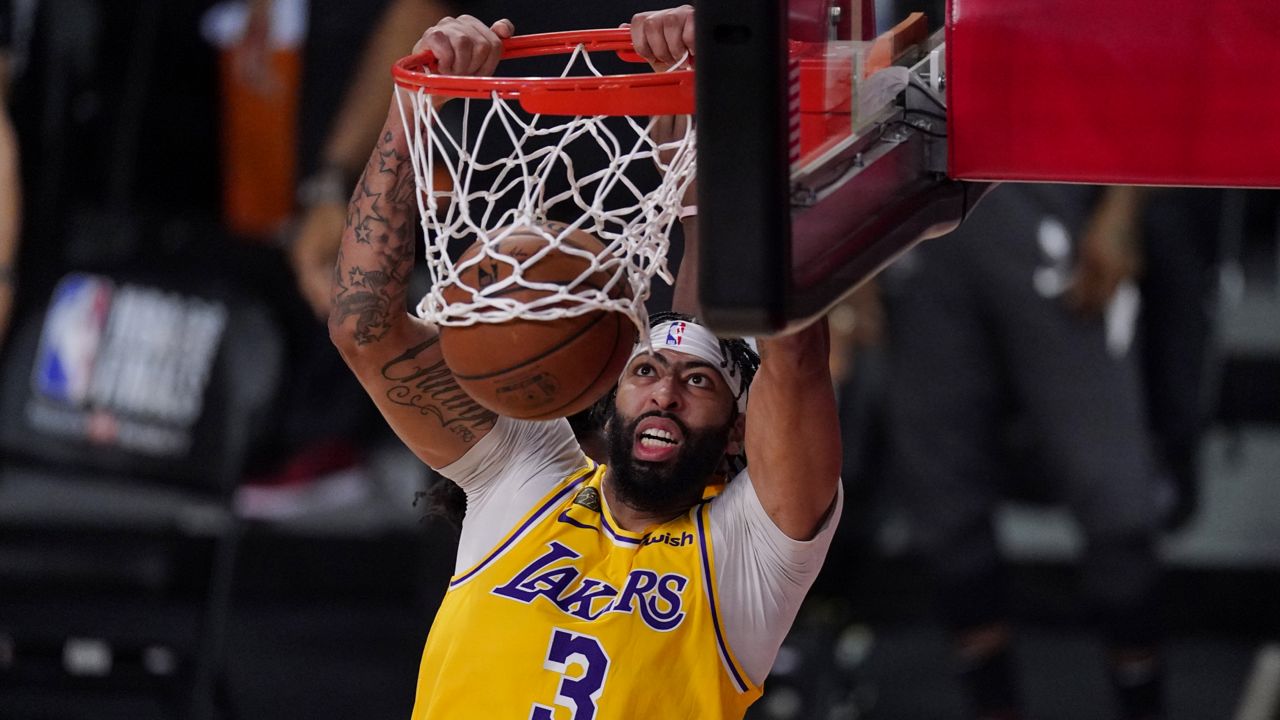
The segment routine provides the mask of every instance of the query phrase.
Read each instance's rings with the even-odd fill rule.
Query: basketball
[[[468,326],[441,326],[440,335],[444,358],[459,384],[475,401],[498,414],[519,419],[542,420],[568,416],[587,408],[614,386],[636,340],[636,327],[628,316],[616,311],[596,310],[577,316],[544,321],[516,319],[498,323],[478,323]],[[458,283],[442,288],[443,299],[449,303],[471,301],[473,288],[481,290],[512,275],[514,264],[491,256],[459,272]],[[568,285],[590,268],[589,260],[557,249],[523,268],[524,281]],[[548,240],[533,230],[516,229],[493,248],[523,263],[547,246]],[[514,284],[498,294],[522,303],[531,303],[555,294],[554,290],[536,289]],[[574,230],[560,242],[599,255],[605,246],[589,233]],[[603,288],[610,275],[600,270],[580,281],[598,289]],[[483,252],[485,242],[481,240],[468,249],[454,264],[459,265]],[[549,222],[545,227],[554,235],[564,227]],[[620,284],[613,297],[621,297],[626,285]]]

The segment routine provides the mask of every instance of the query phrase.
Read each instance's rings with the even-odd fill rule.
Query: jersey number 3
[[[562,675],[554,705],[566,708],[570,711],[569,720],[595,720],[597,703],[602,692],[610,660],[599,641],[594,637],[554,628],[544,667]],[[545,705],[534,704],[529,720],[555,720],[554,708]]]

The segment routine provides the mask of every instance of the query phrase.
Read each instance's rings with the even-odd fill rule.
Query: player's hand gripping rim
[[[630,29],[632,42],[636,53],[648,62],[655,72],[664,72],[687,59],[690,64],[693,60],[695,40],[694,10],[691,5],[683,5],[675,8],[639,13],[633,16],[631,22],[621,26]]]
[[[665,72],[676,66],[693,63],[695,40],[694,8],[690,5],[684,5],[671,9],[637,13],[630,22],[621,25],[629,30],[635,51],[648,63],[655,72]],[[650,136],[653,142],[661,146],[671,142],[683,136],[690,118],[686,116],[664,116],[655,118],[650,126]],[[659,161],[664,164],[670,164],[674,152],[665,151],[659,154]]]
[[[462,15],[456,18],[445,17],[426,31],[412,49],[415,55],[430,50],[436,58],[435,72],[444,75],[485,77],[492,76],[502,55],[503,41],[513,36],[515,31],[514,25],[510,20],[501,19],[489,26],[471,15]]]

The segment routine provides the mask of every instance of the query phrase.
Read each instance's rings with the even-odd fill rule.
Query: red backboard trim
[[[1280,4],[1274,0],[1165,0],[1157,4],[1120,0],[949,0],[947,26],[950,174],[959,179],[1230,186],[1280,186],[1280,97],[1273,74],[1280,65]]]

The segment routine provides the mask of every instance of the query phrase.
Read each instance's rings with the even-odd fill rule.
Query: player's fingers
[[[654,58],[650,49],[646,35],[644,31],[645,20],[650,13],[639,13],[633,17],[632,21],[628,27],[630,31],[632,43],[636,53],[646,61],[653,62]]]
[[[415,44],[412,51],[414,55],[428,50],[428,36],[434,32],[438,31],[439,27],[444,23],[453,20],[449,17],[444,17],[435,25],[424,31],[422,35]]]
[[[674,61],[668,46],[664,27],[666,14],[658,13],[646,19],[643,29],[649,49],[656,61],[667,66]]]
[[[460,53],[465,55],[465,62],[461,59],[455,63],[455,74],[472,76],[479,75],[491,75],[501,53],[502,39],[488,26],[472,16],[462,16],[458,27],[456,42]]]
[[[460,31],[466,32],[470,32],[478,28],[488,30],[487,26],[474,16],[467,14],[458,16],[456,23]]]
[[[684,31],[685,18],[675,12],[664,17],[661,30],[672,62],[678,61],[689,51],[684,41]]]
[[[695,22],[696,14],[691,6],[684,6],[690,8],[686,20],[683,25],[683,35],[682,39],[686,47],[692,56],[695,52]]]
[[[502,39],[507,39],[515,35],[515,28],[512,21],[504,18],[497,21],[490,28],[493,33]]]
[[[438,26],[427,31],[420,42],[421,51],[429,51],[436,57],[436,72],[442,74],[453,74],[455,52],[447,34]]]
[[[483,54],[477,56],[478,65],[475,71],[478,75],[489,76],[493,74],[502,55],[503,47],[503,39],[511,37],[514,33],[514,25],[510,20],[501,19],[489,27],[477,22],[477,38],[483,45]]]
[[[472,75],[477,65],[483,61],[484,48],[482,40],[478,38],[474,26],[461,21],[450,36],[450,41],[454,54],[451,74],[458,75]],[[467,16],[463,16],[460,21],[464,20]]]
[[[472,75],[490,75],[497,63],[501,53],[501,39],[490,27],[473,16],[464,15],[459,18],[458,37],[459,48],[466,48],[466,62],[455,63],[457,74]]]

